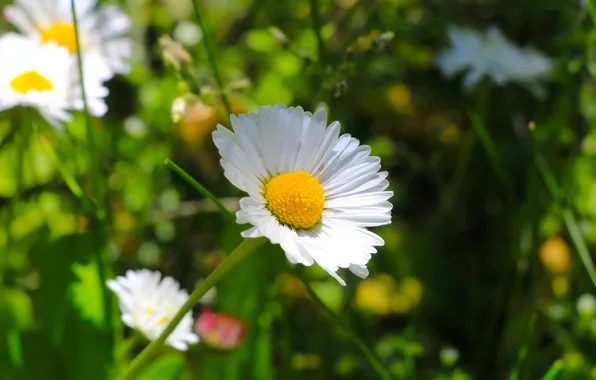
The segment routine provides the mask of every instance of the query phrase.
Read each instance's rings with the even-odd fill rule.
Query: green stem
[[[204,24],[200,9],[197,0],[192,0],[196,19],[198,25],[202,31],[203,35],[203,39],[207,56],[208,61],[211,67],[212,72],[220,91],[222,100],[227,113],[231,115],[231,108],[228,100],[224,90],[224,86],[223,81],[216,63],[215,54],[215,50],[212,43],[208,30]]]
[[[228,219],[235,222],[235,217],[233,213],[227,209],[225,205],[212,193],[206,188],[187,173],[170,159],[165,159],[165,165],[169,168],[175,172],[192,186],[200,193],[204,196],[211,200],[215,205],[224,215]]]
[[[90,157],[91,175],[91,182],[96,204],[94,217],[95,216],[100,227],[100,234],[105,237],[105,241],[107,246],[107,231],[105,207],[100,186],[100,180],[99,159],[87,100],[87,96],[84,77],[83,62],[78,20],[76,9],[75,0],[70,0],[75,35],[77,62],[77,66],[81,91],[86,128],[86,141]],[[102,295],[104,307],[104,316],[108,329],[112,332],[115,313],[114,300],[106,285],[107,280],[109,273],[109,250],[103,248],[97,258],[98,274],[102,287]]]
[[[476,134],[483,146],[493,168],[510,201],[514,200],[514,192],[513,183],[506,170],[492,140],[480,118],[476,113],[469,112],[469,116],[473,128]]]
[[[100,175],[99,170],[99,161],[93,128],[88,106],[86,90],[84,78],[83,61],[81,51],[81,44],[78,26],[78,20],[76,12],[75,0],[71,0],[71,10],[73,17],[73,25],[75,29],[77,62],[77,66],[83,104],[86,129],[86,138],[89,151],[91,166],[92,186],[94,190],[96,201],[98,204],[97,216],[101,224],[105,221],[105,211],[102,203],[99,182]]]
[[[552,365],[545,375],[543,376],[542,380],[554,380],[561,370],[562,370],[563,366],[563,361],[561,360],[556,360]]]
[[[132,379],[136,378],[140,371],[148,365],[156,354],[159,349],[163,346],[169,336],[187,313],[198,303],[208,290],[214,286],[237,265],[251,253],[267,241],[265,238],[256,238],[254,239],[246,239],[201,283],[197,287],[192,293],[182,307],[178,311],[158,338],[153,341],[131,362],[122,375],[117,378],[119,380]]]
[[[319,63],[324,74],[326,64],[326,55],[324,46],[322,38],[320,31],[322,27],[319,7],[318,0],[310,0],[310,13],[312,21],[312,27],[315,33],[317,41],[318,52],[319,58]]]
[[[561,209],[561,214],[572,241],[593,284],[596,288],[596,268],[592,259],[588,248],[572,210],[562,204],[561,196],[561,192],[552,173],[543,157],[537,154],[536,161],[537,167],[552,196]]]
[[[327,318],[332,322],[333,326],[340,329],[354,344],[358,348],[373,370],[378,375],[380,379],[387,380],[391,380],[392,376],[388,369],[383,364],[379,357],[357,336],[341,317],[336,314],[321,300],[301,274],[296,271],[296,274],[304,284],[307,291],[312,299],[319,304]]]

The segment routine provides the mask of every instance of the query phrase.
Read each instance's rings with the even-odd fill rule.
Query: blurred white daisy
[[[357,275],[364,278],[369,274],[366,265],[378,246],[383,245],[383,239],[365,228],[391,223],[391,204],[387,200],[394,194],[388,190],[387,172],[380,172],[380,158],[370,156],[370,148],[347,134],[339,136],[340,126],[336,121],[327,127],[327,113],[321,108],[314,115],[299,108],[289,108],[283,105],[261,107],[257,114],[231,116],[233,132],[219,125],[212,135],[222,157],[221,162],[229,181],[250,195],[240,200],[240,209],[236,214],[238,223],[249,223],[255,226],[243,232],[242,236],[252,238],[264,236],[273,243],[280,244],[290,262],[311,265],[315,262],[345,286],[345,282],[336,273],[339,268],[348,268]]]
[[[489,28],[484,35],[472,30],[451,26],[448,31],[451,47],[440,54],[437,61],[437,65],[446,77],[451,77],[460,72],[466,71],[463,84],[466,89],[472,88],[481,81],[484,76],[488,76],[499,85],[505,85],[513,82],[525,87],[539,97],[544,93],[539,81],[548,75],[552,68],[552,63],[550,59],[539,53],[529,49],[521,49],[506,39],[500,30],[495,27]]]
[[[128,270],[125,277],[119,276],[114,280],[108,280],[107,285],[118,296],[120,308],[122,313],[122,320],[126,326],[139,330],[151,340],[155,340],[190,296],[184,289],[180,289],[179,283],[171,277],[162,277],[159,272],[144,269],[135,271]],[[199,339],[197,335],[192,332],[194,323],[191,312],[188,312],[167,339],[165,343],[179,350],[185,351],[189,344],[197,343]]]
[[[130,18],[114,5],[101,6],[95,9],[97,0],[75,0],[79,30],[79,35],[84,62],[93,61],[98,75],[105,80],[111,78],[114,74],[125,73],[129,71],[128,61],[132,53],[132,43],[130,39],[125,37],[131,26]],[[15,0],[14,5],[6,7],[4,11],[5,18],[17,28],[22,33],[45,43],[55,43],[67,49],[72,54],[76,54],[76,40],[70,0]]]
[[[18,106],[31,107],[36,108],[49,123],[56,127],[60,127],[62,122],[70,121],[72,117],[66,110],[83,110],[83,102],[76,61],[66,50],[54,45],[44,45],[32,39],[9,32],[0,38],[0,111]],[[87,100],[91,115],[101,116],[108,110],[103,100],[108,93],[107,89],[103,86],[99,78],[85,74]],[[85,73],[93,72],[93,62],[85,68]]]

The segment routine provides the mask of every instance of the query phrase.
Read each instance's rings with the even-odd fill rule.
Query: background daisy
[[[102,6],[95,9],[96,0],[75,0],[77,14],[81,47],[85,62],[94,61],[96,74],[106,81],[115,74],[128,73],[129,69],[128,61],[132,53],[132,41],[124,36],[129,32],[131,24],[130,18],[114,5]],[[5,18],[24,34],[32,37],[44,43],[54,43],[65,48],[72,54],[76,54],[76,41],[70,0],[51,0],[47,1],[29,0],[16,0],[14,5],[6,7],[4,11]]]
[[[536,95],[540,96],[544,93],[539,82],[546,77],[552,68],[551,60],[539,53],[529,49],[521,49],[508,40],[497,27],[490,27],[484,35],[470,29],[452,26],[448,30],[448,36],[451,44],[449,48],[440,53],[436,63],[445,76],[450,77],[465,70],[465,75],[463,83],[464,87],[468,89],[479,83],[485,75],[499,85],[505,85],[509,83],[517,83],[527,88]]]
[[[365,228],[391,223],[391,204],[387,201],[394,193],[384,190],[388,187],[387,172],[380,172],[380,158],[370,156],[370,148],[347,134],[339,136],[340,125],[336,121],[328,127],[326,110],[318,110],[314,115],[301,109],[277,105],[261,107],[257,114],[231,116],[233,132],[220,125],[212,135],[222,157],[221,162],[226,177],[238,188],[248,193],[249,197],[242,198],[237,216],[238,223],[249,223],[255,226],[241,234],[245,237],[255,238],[265,235],[273,244],[280,244],[290,262],[311,265],[315,262],[345,286],[345,282],[336,273],[339,268],[348,268],[360,277],[369,275],[366,266],[376,246],[383,245],[383,239]]]
[[[83,101],[78,72],[76,65],[76,59],[65,50],[53,44],[41,44],[37,41],[17,34],[9,33],[0,38],[0,110],[21,106],[37,108],[50,124],[56,127],[60,127],[61,123],[72,120],[68,110],[83,110]],[[92,61],[85,69],[85,80],[88,103],[90,113],[95,116],[101,116],[106,113],[107,107],[102,99],[109,93],[97,77],[87,74],[94,71]]]
[[[124,277],[119,276],[114,280],[109,280],[107,285],[118,297],[120,307],[122,314],[122,321],[129,327],[139,330],[151,340],[156,339],[188,298],[188,294],[185,289],[180,289],[179,283],[171,277],[162,277],[160,273],[144,269],[136,271],[128,271]],[[179,350],[186,350],[189,344],[197,343],[200,338],[192,332],[193,322],[192,313],[188,312],[167,339],[166,343]]]

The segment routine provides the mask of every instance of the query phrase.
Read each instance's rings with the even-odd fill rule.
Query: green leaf
[[[158,358],[139,378],[139,380],[180,380],[189,378],[184,371],[185,369],[186,361],[184,356],[180,354],[173,354]]]
[[[89,234],[74,234],[40,246],[34,251],[34,259],[39,269],[40,284],[39,291],[41,329],[25,338],[31,341],[25,347],[23,368],[28,372],[26,378],[49,378],[48,373],[57,374],[60,379],[78,379],[101,380],[109,378],[113,360],[113,336],[110,307],[112,299],[104,300],[105,281],[103,277],[107,274],[100,273],[98,263],[105,253],[106,245],[101,237]],[[35,370],[36,366],[44,369],[45,373]],[[32,346],[43,344],[43,350]],[[39,343],[33,343],[36,339]]]

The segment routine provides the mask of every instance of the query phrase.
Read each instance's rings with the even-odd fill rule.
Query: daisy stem
[[[234,214],[226,208],[226,206],[212,193],[176,164],[172,161],[170,159],[166,159],[164,163],[167,167],[175,172],[192,186],[200,193],[204,196],[211,200],[215,205],[224,215],[228,220],[234,221],[235,219]]]
[[[596,268],[578,223],[572,210],[564,205],[561,199],[561,193],[554,176],[544,158],[540,155],[536,153],[535,160],[536,166],[555,201],[559,206],[562,218],[571,238],[571,239],[590,278],[596,288]]]
[[[197,0],[192,0],[194,10],[197,23],[201,30],[203,34],[203,39],[207,56],[208,61],[211,67],[212,72],[220,91],[222,102],[228,114],[232,114],[230,104],[224,90],[224,86],[223,81],[216,63],[215,55],[215,51],[208,30],[204,24],[200,9]]]
[[[100,162],[87,100],[83,66],[83,60],[81,50],[81,40],[79,32],[79,27],[76,9],[75,0],[70,0],[75,36],[77,63],[77,67],[81,89],[81,93],[86,129],[86,142],[90,157],[91,177],[91,182],[93,194],[92,198],[95,202],[93,209],[95,211],[93,214],[99,226],[99,235],[103,238],[103,242],[106,246],[108,242],[107,232],[106,211],[102,191],[100,185]],[[101,289],[104,309],[104,318],[107,328],[114,333],[114,339],[117,340],[119,335],[114,326],[113,322],[116,318],[113,298],[105,284],[110,275],[110,269],[109,265],[110,259],[108,249],[101,249],[96,258],[99,278],[102,285]]]
[[[83,61],[81,51],[81,43],[79,34],[77,13],[76,12],[75,0],[70,0],[73,19],[73,24],[75,31],[76,50],[77,60],[77,67],[81,89],[81,93],[83,104],[86,129],[86,141],[87,141],[91,165],[91,175],[92,187],[95,192],[94,196],[98,206],[96,216],[101,224],[103,224],[105,220],[105,211],[102,204],[99,183],[99,162],[94,134],[87,101],[86,90],[84,78]]]
[[[360,351],[371,367],[381,380],[390,380],[393,378],[390,372],[384,365],[381,360],[355,332],[346,324],[344,320],[330,309],[318,296],[301,274],[297,271],[295,272],[305,286],[306,289],[312,299],[322,308],[325,315],[333,324],[333,326],[339,328],[354,344]]]
[[[198,285],[181,308],[178,311],[158,338],[153,341],[134,359],[117,379],[118,380],[135,379],[142,369],[147,367],[159,350],[165,343],[168,337],[175,329],[185,316],[202,298],[206,293],[230,272],[230,271],[250,254],[267,241],[268,239],[262,238],[249,238],[240,243],[232,253],[226,257],[204,281]]]

